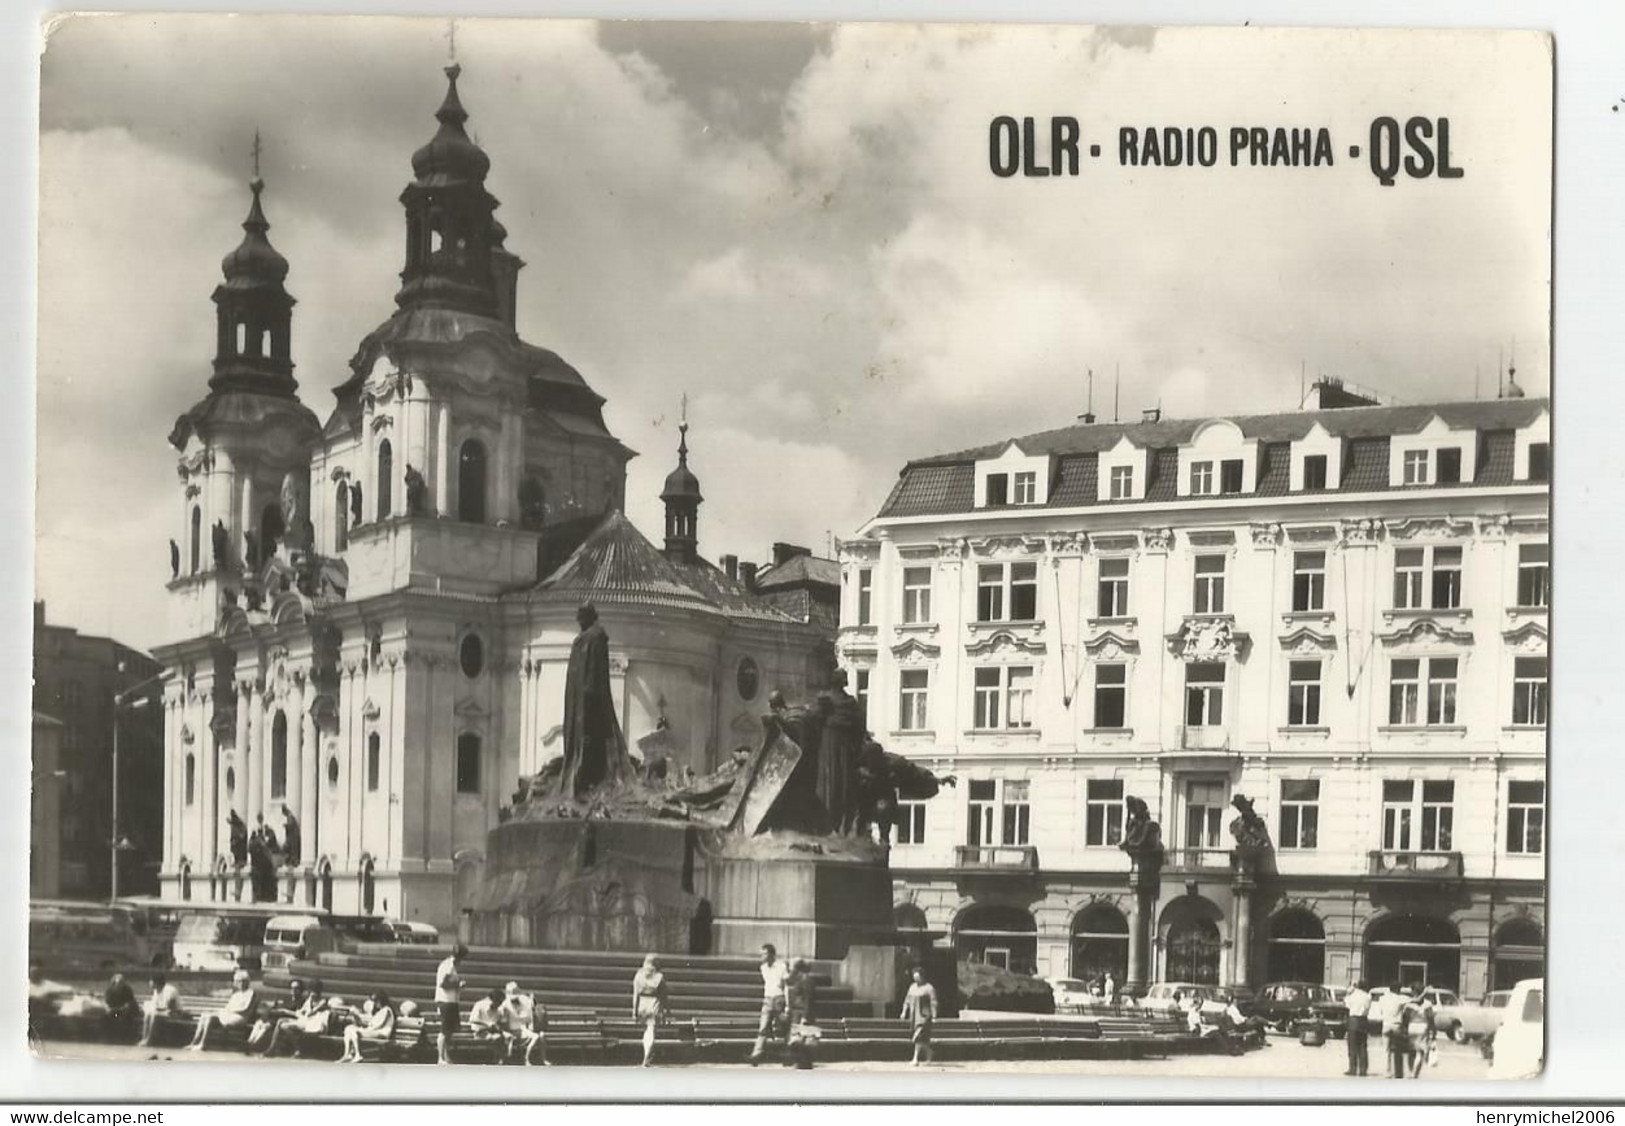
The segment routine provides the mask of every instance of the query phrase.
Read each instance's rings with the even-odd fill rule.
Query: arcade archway
[[[1096,903],[1079,912],[1072,921],[1070,971],[1071,977],[1088,982],[1111,973],[1119,987],[1127,980],[1129,930],[1128,923],[1121,911],[1112,905]]]
[[[1022,974],[1033,974],[1036,969],[1036,923],[1031,913],[1019,907],[996,905],[973,905],[962,910],[954,921],[953,931],[956,954],[958,960],[991,964]]]
[[[1445,919],[1414,915],[1396,915],[1374,921],[1366,930],[1364,946],[1364,975],[1372,985],[1420,987],[1431,984],[1454,990],[1460,988],[1460,934],[1455,924]]]
[[[1544,936],[1540,926],[1532,920],[1525,918],[1514,918],[1503,923],[1495,931],[1492,944],[1492,967],[1491,990],[1509,990],[1520,980],[1544,977],[1545,963]]]
[[[1163,980],[1208,985],[1220,985],[1223,938],[1220,928],[1222,913],[1214,903],[1200,896],[1185,896],[1172,901],[1162,916]]]
[[[1325,979],[1325,954],[1326,942],[1324,928],[1319,918],[1304,908],[1290,908],[1271,918],[1267,959],[1267,980],[1323,983]]]

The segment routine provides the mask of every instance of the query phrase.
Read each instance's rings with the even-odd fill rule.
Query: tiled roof
[[[1477,429],[1481,446],[1473,485],[1500,486],[1513,484],[1514,433],[1550,407],[1546,398],[1395,407],[1357,407],[1229,418],[1247,437],[1260,442],[1260,464],[1254,497],[1284,496],[1290,492],[1290,443],[1307,435],[1317,421],[1330,435],[1347,439],[1341,483],[1333,487],[1350,493],[1387,490],[1390,437],[1420,432],[1436,415],[1453,429]],[[1028,456],[1055,455],[1056,469],[1045,507],[1080,507],[1098,503],[1098,454],[1115,446],[1124,437],[1151,453],[1144,503],[1168,503],[1177,499],[1178,446],[1188,443],[1202,419],[1148,423],[1076,425],[1013,439]],[[975,461],[998,456],[1010,441],[911,461],[878,514],[885,517],[951,514],[974,509]]]
[[[679,563],[666,558],[619,510],[605,515],[551,526],[544,535],[544,568],[568,549],[568,556],[525,595],[534,601],[590,602],[601,605],[659,606],[734,618],[789,623],[793,618],[752,595],[709,562]]]
[[[768,567],[758,572],[756,579],[757,591],[765,591],[775,587],[785,587],[799,583],[813,583],[836,587],[840,586],[840,565],[835,560],[809,555],[795,555],[781,564]]]

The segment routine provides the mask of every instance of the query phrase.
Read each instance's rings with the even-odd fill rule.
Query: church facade
[[[486,181],[490,160],[467,134],[453,65],[436,135],[412,156],[413,178],[404,191],[405,259],[395,313],[362,340],[325,422],[299,401],[290,353],[294,300],[284,287],[289,264],[271,245],[257,176],[242,244],[225,258],[217,304],[218,348],[206,396],[178,420],[170,439],[179,454],[167,639],[154,653],[166,670],[162,893],[169,899],[247,900],[252,892],[229,847],[232,821],[268,826],[281,844],[275,894],[288,903],[453,925],[479,887],[485,842],[520,780],[559,753],[566,665],[580,604],[593,601],[611,639],[612,689],[631,753],[703,774],[732,749],[760,738],[759,716],[773,687],[798,696],[820,681],[832,660],[829,631],[771,604],[698,555],[699,482],[688,466],[686,431],[665,489],[665,546],[655,547],[623,516],[626,463],[635,455],[605,427],[602,396],[565,360],[516,333],[518,257],[509,250]]]

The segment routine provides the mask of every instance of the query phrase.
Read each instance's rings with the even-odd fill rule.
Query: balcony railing
[[[1039,865],[1036,846],[1026,845],[964,845],[955,847],[955,862],[958,869],[968,871],[1023,873],[1037,872]]]
[[[1373,850],[1369,854],[1369,875],[1374,878],[1423,881],[1460,880],[1464,873],[1462,853],[1450,851]]]
[[[1164,871],[1204,871],[1229,870],[1231,866],[1231,853],[1229,849],[1183,847],[1166,849],[1164,859]]]
[[[1176,735],[1179,749],[1183,751],[1212,752],[1227,752],[1230,748],[1230,734],[1228,728],[1221,726],[1201,726],[1185,725],[1177,728]]]

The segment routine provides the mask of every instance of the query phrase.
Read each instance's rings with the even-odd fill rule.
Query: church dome
[[[252,200],[250,211],[242,225],[245,232],[242,242],[222,260],[222,270],[229,286],[236,288],[264,285],[280,285],[286,278],[289,267],[288,261],[269,243],[267,236],[269,225],[261,206],[261,193],[264,186],[263,181],[256,176],[251,182]]]
[[[419,183],[428,185],[465,181],[482,181],[489,171],[490,161],[486,153],[470,139],[464,128],[468,116],[459,99],[456,83],[461,67],[454,64],[444,69],[449,81],[445,100],[435,115],[441,124],[434,138],[415,152],[412,158],[413,169]]]

